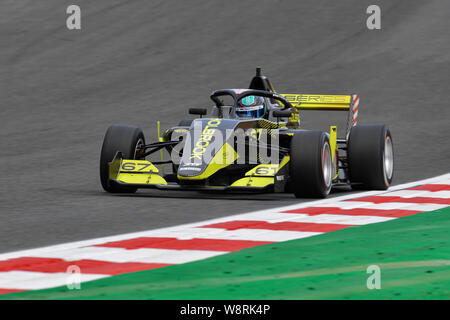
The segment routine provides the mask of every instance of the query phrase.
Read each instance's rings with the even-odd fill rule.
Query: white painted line
[[[229,252],[224,251],[188,250],[155,249],[157,248],[144,248],[128,250],[123,248],[101,247],[85,247],[81,248],[75,248],[68,251],[66,250],[44,252],[39,254],[32,254],[31,257],[50,258],[57,258],[69,261],[73,261],[86,259],[120,263],[128,262],[151,263],[179,264],[212,257],[227,253]]]
[[[238,240],[257,241],[265,241],[278,242],[285,241],[307,237],[319,234],[318,232],[309,232],[287,231],[260,229],[249,229],[227,230],[219,228],[207,228],[186,227],[176,230],[166,230],[162,231],[158,230],[148,232],[145,236],[152,237],[173,237],[182,240],[187,240],[195,238],[206,239]]]
[[[302,217],[297,218],[294,222],[301,222],[320,223],[335,224],[358,225],[364,225],[369,224],[390,221],[396,218],[389,217],[368,216],[360,215],[362,216],[357,216],[334,214],[319,214],[321,215],[310,216],[306,215]]]
[[[398,191],[394,191],[387,194],[382,194],[379,196],[395,196],[407,198],[421,197],[436,198],[450,199],[450,191],[446,190],[442,191],[440,191],[408,190],[400,190]]]
[[[331,203],[326,203],[316,206],[319,207],[337,207],[343,209],[353,209],[357,208],[368,209],[391,210],[405,210],[420,211],[424,212],[428,211],[432,211],[444,208],[448,206],[444,204],[433,204],[423,203],[425,204],[410,203],[394,202],[378,203],[378,204],[370,202],[362,201],[357,201],[357,199],[354,201],[350,201]]]
[[[254,213],[244,214],[235,218],[237,219],[224,218],[220,221],[215,222],[218,223],[232,221],[263,221],[271,223],[284,222],[299,222],[323,224],[334,224],[357,225],[363,225],[373,223],[383,222],[391,220],[396,218],[388,217],[369,216],[361,215],[353,215],[331,214],[325,214],[311,215],[299,213],[289,213],[267,212],[262,213]]]

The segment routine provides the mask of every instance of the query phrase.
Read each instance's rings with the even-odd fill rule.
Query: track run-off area
[[[43,289],[73,284],[73,269],[77,270],[80,282],[90,281],[121,274],[165,267],[209,258],[248,248],[292,240],[306,238],[351,227],[385,222],[404,217],[445,208],[450,206],[450,173],[438,177],[396,186],[387,191],[371,191],[322,200],[236,215],[165,228],[100,238],[22,251],[0,254],[0,293],[4,294],[22,291]]]

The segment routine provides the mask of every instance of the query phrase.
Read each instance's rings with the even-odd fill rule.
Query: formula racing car
[[[258,67],[248,89],[225,89],[214,91],[210,97],[214,103],[210,110],[203,108],[190,108],[189,113],[195,115],[196,119],[184,119],[176,126],[168,129],[161,135],[158,121],[158,142],[147,143],[141,129],[135,126],[113,125],[108,128],[104,138],[100,160],[100,180],[105,191],[113,193],[133,193],[139,188],[154,188],[172,190],[224,191],[247,192],[291,192],[297,197],[323,198],[328,195],[332,187],[347,185],[354,189],[385,190],[391,185],[393,174],[393,144],[390,132],[386,125],[358,125],[359,95],[280,94],[275,91],[269,79],[261,74]],[[337,137],[337,126],[331,126],[328,132],[301,129],[300,117],[302,110],[330,110],[347,112],[347,123],[344,137]],[[158,156],[156,161],[147,158]]]

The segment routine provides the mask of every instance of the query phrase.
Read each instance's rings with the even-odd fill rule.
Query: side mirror
[[[196,115],[200,115],[201,118],[202,116],[207,114],[207,109],[205,108],[190,108],[189,110],[189,114]]]
[[[272,113],[274,117],[279,118],[285,117],[289,118],[292,114],[292,111],[290,110],[274,110],[276,111],[272,111],[274,112]]]

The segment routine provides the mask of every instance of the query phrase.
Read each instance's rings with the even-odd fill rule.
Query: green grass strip
[[[157,269],[121,275],[81,284],[81,290],[69,290],[65,287],[3,295],[0,299],[450,299],[450,207],[440,210],[419,214],[390,221],[363,226],[357,226],[313,237],[252,248],[200,261]],[[371,274],[366,273],[368,265],[378,265],[381,269],[381,289],[367,289],[366,280]]]

